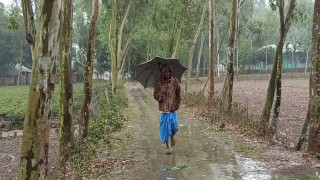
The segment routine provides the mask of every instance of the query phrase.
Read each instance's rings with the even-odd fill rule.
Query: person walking
[[[156,83],[154,87],[154,95],[153,93],[154,99],[158,102],[160,113],[160,121],[159,130],[161,143],[166,145],[167,150],[166,151],[167,154],[171,154],[175,145],[174,137],[178,130],[178,120],[177,111],[180,107],[181,97],[180,92],[181,90],[179,82],[173,75],[172,71],[168,65],[164,64],[160,66],[161,77]]]

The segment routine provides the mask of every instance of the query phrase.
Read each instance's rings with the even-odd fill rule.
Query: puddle
[[[238,171],[239,171],[242,178],[242,180],[270,180],[271,178],[271,172],[268,171],[266,167],[266,164],[258,161],[256,161],[250,158],[239,156],[237,154],[236,158]]]
[[[199,179],[230,180],[238,180],[271,179],[269,172],[265,170],[263,163],[257,162],[250,159],[235,155],[233,151],[214,138],[207,133],[208,127],[197,124],[192,120],[180,111],[178,112],[179,120],[179,130],[175,138],[177,144],[173,154],[165,155],[165,146],[160,144],[158,129],[159,124],[159,114],[157,109],[157,105],[152,98],[148,91],[141,89],[135,89],[130,91],[131,96],[134,98],[135,106],[139,105],[139,109],[141,116],[136,122],[142,133],[136,140],[139,145],[135,151],[135,156],[144,159],[144,163],[138,164],[133,168],[114,175],[110,179],[156,179],[195,180]],[[178,167],[184,164],[183,168],[177,168],[174,170],[167,170],[171,167]]]

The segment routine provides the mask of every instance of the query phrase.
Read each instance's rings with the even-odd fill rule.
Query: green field
[[[26,107],[28,96],[29,86],[3,86],[5,87],[0,87],[0,116],[3,117],[8,120],[15,121],[21,121],[23,118]],[[81,106],[83,102],[83,83],[73,84],[73,106],[74,110],[79,109],[80,109]],[[59,95],[60,87],[57,83],[55,86],[54,98],[53,103],[53,115],[56,116],[58,115],[59,107]],[[102,83],[98,83],[93,85],[94,87],[98,85],[102,85]]]

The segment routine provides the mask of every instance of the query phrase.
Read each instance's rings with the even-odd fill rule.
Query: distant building
[[[9,67],[7,71],[0,74],[0,85],[16,85],[18,81],[20,66],[20,64],[18,63],[13,66]],[[23,85],[30,84],[31,74],[32,70],[22,65],[21,66],[21,72],[20,81],[20,85]]]

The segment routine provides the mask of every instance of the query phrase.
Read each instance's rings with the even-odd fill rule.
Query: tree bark
[[[118,72],[120,71],[125,52],[122,46],[123,30],[129,14],[133,2],[134,1],[130,0],[129,3],[126,8],[124,17],[123,18],[120,26],[119,27],[118,8],[118,3],[116,0],[112,0],[112,16],[110,25],[109,44],[109,48],[111,52],[111,59],[112,59],[111,63],[111,67],[112,75],[111,74],[112,80],[112,93],[115,93],[116,91],[118,76]]]
[[[83,138],[87,137],[88,133],[89,121],[90,116],[89,109],[90,104],[92,95],[92,90],[93,70],[93,66],[95,47],[95,41],[96,37],[97,25],[99,9],[99,1],[97,0],[92,0],[92,10],[93,8],[92,14],[92,18],[90,28],[89,36],[89,40],[87,56],[87,60],[85,70],[84,92],[84,100],[82,108],[82,117],[83,121],[82,130],[82,136]]]
[[[23,42],[21,39],[20,44],[20,49],[19,64],[19,69],[18,76],[17,85],[18,87],[21,83],[22,68],[22,42]]]
[[[187,15],[188,0],[187,2],[187,0],[185,1],[185,5],[184,12],[182,22],[181,21],[180,27],[179,29],[177,38],[175,43],[175,47],[171,57],[174,58],[176,58],[178,50],[179,50],[179,47],[182,36],[183,30],[184,32],[185,23]]]
[[[315,1],[314,10],[313,26],[312,43],[312,68],[310,78],[310,97],[309,101],[310,107],[310,121],[309,130],[308,147],[308,151],[312,153],[320,153],[320,103],[319,105],[320,99],[320,44],[320,32],[319,28],[320,24],[320,1]]]
[[[117,0],[112,0],[112,10],[111,14],[112,14],[110,26],[109,42],[109,46],[111,57],[111,75],[112,93],[114,93],[116,92],[117,74],[117,64],[118,62],[117,57],[118,37],[118,14],[118,7]]]
[[[188,91],[188,87],[191,74],[192,70],[192,63],[194,52],[194,50],[198,37],[203,24],[206,6],[204,6],[208,3],[205,2],[203,8],[200,22],[197,30],[193,40],[193,43],[190,50],[189,57],[188,68],[187,79],[185,89],[186,93]]]
[[[296,152],[297,151],[300,151],[302,147],[304,142],[306,139],[307,132],[310,121],[310,105],[309,103],[308,108],[306,118],[301,131],[300,138],[299,136],[298,142],[295,147]],[[309,91],[310,93],[310,89],[309,87]],[[310,98],[310,94],[309,92],[309,96]]]
[[[209,0],[209,68],[209,80],[208,98],[208,102],[209,106],[212,106],[214,103],[214,84],[215,66],[215,48],[214,39],[215,33],[214,35],[215,23],[215,0]]]
[[[123,71],[123,68],[125,64],[126,57],[128,52],[128,48],[130,43],[130,41],[133,35],[133,33],[131,33],[128,38],[126,43],[122,51],[123,52],[122,57],[121,66],[118,72],[118,75],[116,76],[120,77]]]
[[[308,55],[308,49],[307,52],[306,57],[305,70],[305,75],[307,75],[308,62],[309,56],[308,58],[309,53]]]
[[[278,41],[277,49],[270,78],[268,87],[267,94],[264,106],[261,117],[259,123],[259,127],[258,127],[261,134],[264,135],[267,131],[268,124],[270,117],[270,113],[273,103],[274,96],[275,92],[276,82],[277,71],[278,57],[278,52],[280,51],[282,52],[283,45],[282,47],[280,47],[281,43],[281,40]],[[291,24],[294,13],[294,11],[296,4],[296,0],[290,0],[289,9],[286,15],[286,18],[284,22],[284,29],[283,42],[285,41],[287,33]]]
[[[70,150],[73,138],[72,127],[72,114],[73,92],[72,75],[71,71],[72,49],[72,30],[73,8],[73,0],[64,0],[61,8],[62,10],[60,18],[62,21],[60,28],[59,46],[60,62],[60,89],[59,110],[60,144],[59,150],[60,152],[60,167],[63,178],[65,178],[66,170],[66,164],[69,160]]]
[[[34,20],[35,19],[32,7],[32,3],[31,0],[25,0],[23,1],[22,2],[23,14],[24,20],[25,34],[27,42],[31,45],[34,45],[35,42],[36,28]],[[32,46],[31,49],[33,48]]]
[[[31,1],[22,1],[23,12],[25,23],[26,38],[31,47],[32,57],[32,72],[31,83],[29,87],[29,92],[26,110],[24,119],[23,136],[22,140],[19,173],[19,179],[30,179],[34,180],[41,179],[48,179],[48,161],[49,139],[49,135],[51,115],[51,110],[54,88],[56,72],[56,61],[58,46],[57,42],[60,23],[59,14],[61,10],[61,0],[42,0],[39,4],[39,16],[37,25],[37,29],[35,29]]]
[[[198,56],[197,66],[196,73],[196,78],[199,79],[199,75],[201,60],[202,52],[204,37],[202,32],[200,46]]]
[[[280,48],[278,48],[278,55],[277,60],[278,58],[277,67],[276,86],[276,98],[274,108],[274,112],[273,117],[271,123],[269,123],[268,131],[269,133],[269,137],[274,137],[275,133],[276,135],[279,119],[280,108],[281,102],[281,88],[282,64],[282,51],[284,43],[284,0],[280,0],[278,1],[279,5],[280,27],[280,37],[279,44],[278,44]]]
[[[236,20],[237,18],[238,0],[233,0],[232,3],[232,9],[230,21],[230,29],[229,40],[227,50],[227,56],[228,56],[226,73],[222,94],[222,100],[224,108],[225,113],[229,113],[231,112],[232,102],[233,90],[234,70],[234,61],[235,43],[236,29],[237,31],[236,25],[237,27]]]

